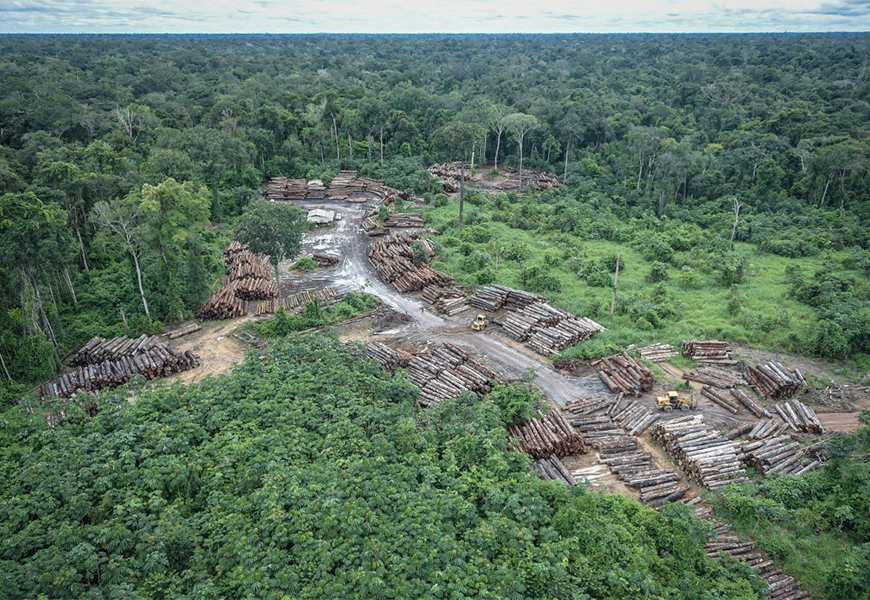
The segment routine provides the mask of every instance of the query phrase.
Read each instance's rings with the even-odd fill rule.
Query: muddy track
[[[305,208],[324,206],[343,215],[334,230],[307,237],[302,252],[325,251],[343,256],[343,262],[335,269],[303,278],[298,285],[291,284],[288,290],[333,285],[345,291],[361,289],[379,296],[386,305],[410,318],[408,323],[381,335],[387,337],[414,339],[427,345],[450,342],[481,358],[509,379],[520,379],[528,367],[536,372],[535,382],[550,398],[561,406],[571,399],[611,393],[594,374],[586,377],[568,377],[553,370],[550,361],[530,352],[518,350],[492,333],[471,334],[464,320],[449,320],[429,311],[425,302],[400,293],[392,286],[381,281],[367,258],[369,239],[360,226],[365,214],[371,210],[371,205],[340,202],[302,203]]]

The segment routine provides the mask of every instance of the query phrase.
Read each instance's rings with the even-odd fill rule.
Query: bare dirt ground
[[[174,377],[186,383],[196,383],[211,375],[217,376],[230,373],[235,365],[241,362],[244,358],[249,346],[231,334],[253,318],[249,316],[244,318],[222,321],[207,321],[203,323],[203,329],[173,341],[172,345],[182,351],[190,350],[199,357],[200,364],[198,368],[182,372]]]

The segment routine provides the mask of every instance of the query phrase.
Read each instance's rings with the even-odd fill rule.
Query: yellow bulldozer
[[[475,331],[481,331],[485,330],[488,324],[486,316],[482,314],[478,314],[475,320],[471,325],[471,329]]]
[[[697,408],[699,402],[692,396],[681,396],[675,391],[670,391],[664,396],[659,396],[656,401],[656,407],[665,412],[670,412],[676,409],[683,411],[693,410]]]

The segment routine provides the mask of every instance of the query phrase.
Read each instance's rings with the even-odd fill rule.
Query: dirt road
[[[301,277],[296,281],[290,281],[285,289],[289,291],[331,285],[345,291],[362,289],[379,297],[389,307],[408,316],[410,320],[407,324],[378,335],[382,338],[394,338],[404,341],[418,340],[428,346],[448,341],[478,357],[510,379],[519,379],[529,367],[536,371],[535,381],[552,400],[563,406],[568,400],[606,394],[611,394],[594,374],[584,377],[569,377],[553,370],[550,361],[527,350],[515,348],[492,332],[471,333],[466,322],[469,318],[466,313],[455,319],[447,319],[428,310],[428,304],[400,293],[390,285],[382,282],[367,258],[369,239],[360,226],[364,217],[372,208],[372,204],[321,201],[300,203],[303,208],[325,207],[342,215],[334,229],[311,232],[303,242],[303,253],[327,252],[344,257],[339,266],[333,269]]]

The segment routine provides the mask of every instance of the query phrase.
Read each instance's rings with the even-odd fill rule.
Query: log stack
[[[545,304],[549,302],[546,297],[521,290],[500,285],[492,285],[478,289],[474,296],[470,299],[470,303],[476,308],[491,312],[495,312],[503,307],[516,311],[524,308],[534,303]]]
[[[538,472],[542,479],[550,481],[560,481],[570,488],[577,484],[576,480],[565,467],[557,456],[554,454],[546,458],[539,460],[534,469]]]
[[[198,358],[188,351],[180,352],[163,342],[158,341],[143,351],[132,355],[124,355],[115,360],[107,360],[99,363],[82,365],[75,370],[61,375],[51,382],[40,386],[40,397],[49,397],[68,398],[81,391],[96,392],[105,389],[111,389],[128,382],[134,375],[139,374],[148,379],[167,376],[199,366]]]
[[[740,373],[714,366],[703,366],[685,374],[685,378],[700,383],[722,389],[730,389],[747,383],[746,378]]]
[[[550,415],[541,415],[537,418],[528,419],[518,426],[508,426],[508,433],[509,439],[515,442],[518,448],[525,452],[535,459],[543,459],[555,454],[560,458],[568,455],[586,453],[586,448],[583,440],[565,420],[560,412],[554,410]]]
[[[652,373],[643,363],[627,354],[623,353],[591,362],[592,366],[598,369],[600,379],[614,393],[621,393],[638,397],[644,392],[651,390],[654,383],[654,377]]]
[[[283,201],[304,200],[307,195],[307,179],[291,179],[284,177],[273,177],[264,187],[263,195],[264,199],[272,201]]]
[[[660,418],[660,414],[651,410],[647,407],[635,401],[630,401],[624,406],[617,406],[613,413],[613,419],[631,436],[637,436],[641,435]]]
[[[542,302],[532,302],[520,309],[509,313],[502,321],[503,332],[509,337],[520,342],[526,342],[529,348],[544,356],[551,356],[567,347],[584,341],[604,330],[602,326],[588,318],[579,318],[563,310]],[[509,303],[512,293],[505,297],[505,304]]]
[[[821,466],[823,460],[807,457],[810,448],[806,449],[801,448],[799,443],[793,440],[787,435],[781,435],[764,440],[749,442],[741,447],[740,460],[748,467],[752,467],[760,475],[764,476],[775,473],[790,474],[803,474]],[[825,444],[821,442],[819,449]]]
[[[270,278],[266,279],[249,277],[241,279],[235,280],[233,287],[236,297],[242,300],[250,301],[259,300],[266,300],[276,298],[278,294],[278,287],[277,282]],[[231,281],[229,278],[225,278],[224,285],[229,286]]]
[[[358,172],[349,170],[341,170],[331,181],[328,191],[328,196],[332,199],[348,199],[355,195],[361,194],[367,190],[364,182],[360,180]]]
[[[338,265],[341,260],[341,256],[318,252],[314,252],[312,256],[313,261],[321,268],[326,268]]]
[[[304,290],[293,294],[284,299],[281,304],[286,311],[296,314],[300,314],[308,303],[317,301],[322,306],[333,304],[341,301],[343,294],[335,287],[326,287],[321,289]],[[259,304],[255,312],[256,316],[275,313],[278,306],[278,299],[271,299]]]
[[[717,388],[705,386],[700,389],[701,395],[727,410],[735,414],[739,412],[740,405],[730,394],[726,395],[727,394]]]
[[[562,183],[554,174],[541,171],[525,171],[524,169],[522,180],[524,187],[532,187],[540,191],[554,187],[561,187]],[[511,167],[502,167],[499,174],[506,178],[492,186],[497,189],[502,190],[512,190],[519,189],[520,184],[519,171]]]
[[[637,351],[643,359],[653,362],[663,362],[678,355],[677,351],[672,345],[666,344],[656,344],[646,347],[637,349]]]
[[[745,434],[748,440],[763,440],[771,437],[775,437],[781,435],[788,429],[788,425],[774,419],[761,419]]]
[[[448,194],[459,192],[461,176],[461,167],[462,163],[458,161],[431,165],[427,170],[429,174],[441,181],[443,191]],[[470,170],[466,167],[466,178],[470,175]]]
[[[445,273],[434,269],[425,263],[418,264],[414,263],[415,255],[411,245],[420,240],[424,251],[428,253],[432,251],[431,246],[419,231],[389,235],[373,242],[369,251],[369,260],[376,270],[383,281],[391,284],[400,292],[405,293],[420,290],[430,285],[445,287],[453,284],[453,278]]]
[[[391,212],[387,218],[383,223],[383,227],[396,228],[425,228],[425,221],[422,215],[418,213],[403,213]]]
[[[685,357],[698,362],[703,363],[736,364],[733,358],[733,351],[728,343],[715,340],[705,341],[692,340],[682,342],[682,352]]]
[[[730,391],[731,395],[751,413],[756,417],[760,418],[766,414],[767,410],[747,391],[741,388],[735,388]]]
[[[248,301],[237,297],[235,293],[235,286],[219,288],[206,302],[196,315],[199,319],[214,320],[218,320],[242,317],[248,315]]]
[[[750,383],[760,395],[772,398],[790,398],[807,383],[798,368],[790,369],[775,361],[769,361],[769,363],[747,368],[747,377]]]
[[[149,336],[144,334],[136,339],[123,336],[107,340],[101,337],[94,337],[73,355],[69,361],[70,366],[82,366],[96,364],[107,361],[116,361],[124,357],[132,357],[145,352],[156,344],[161,343],[158,336]]]
[[[775,405],[775,410],[793,431],[807,433],[820,434],[823,432],[823,428],[814,410],[808,406],[795,399],[790,402]]]
[[[365,193],[376,195],[385,201],[405,196],[397,190],[386,185],[383,181],[360,177],[357,171],[340,171],[332,181],[328,191],[321,180],[291,179],[284,177],[273,177],[264,187],[263,196],[266,200],[277,201],[288,201],[317,200],[329,197],[335,199],[345,199],[351,201],[357,201],[360,194]]]
[[[797,580],[783,573],[770,558],[758,550],[753,542],[742,540],[738,537],[723,535],[733,528],[729,525],[721,522],[714,518],[712,509],[708,506],[701,506],[695,510],[695,515],[700,518],[708,520],[713,526],[715,534],[704,547],[708,557],[718,561],[724,553],[733,559],[744,563],[759,573],[760,577],[766,582],[770,590],[770,595],[764,597],[770,600],[806,600],[810,599],[810,594],[800,589],[802,584]]]
[[[709,489],[716,489],[736,482],[747,481],[745,470],[738,457],[737,452],[738,443],[728,439],[706,425],[701,416],[692,416],[666,421],[658,421],[651,430],[652,436],[690,477]]]
[[[379,343],[369,345],[369,354],[384,365],[385,370],[394,370],[400,366],[407,367],[408,376],[412,384],[420,389],[419,403],[424,406],[432,406],[446,399],[458,397],[463,391],[468,391],[482,397],[491,392],[494,385],[507,383],[504,379],[486,365],[471,356],[459,347],[449,343],[428,353],[412,356],[397,350],[393,350]]]
[[[367,345],[367,351],[370,357],[378,361],[383,369],[390,372],[394,372],[399,368],[406,368],[414,356],[400,349],[393,349],[380,342],[374,342]]]

